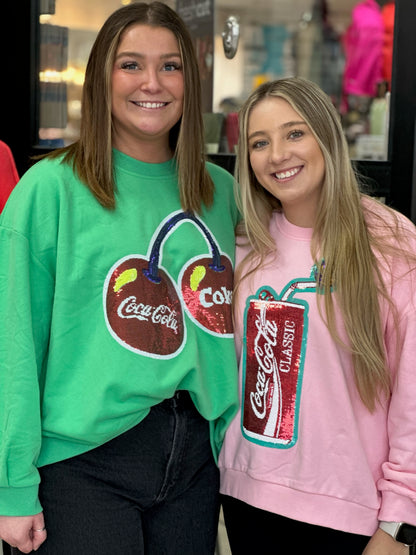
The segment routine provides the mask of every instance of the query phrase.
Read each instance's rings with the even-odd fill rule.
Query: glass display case
[[[332,100],[340,114],[351,151],[351,157],[355,159],[387,160],[388,132],[395,4],[394,0],[371,1],[337,0],[300,0],[290,3],[273,0],[261,0],[255,3],[237,2],[232,6],[232,13],[239,23],[240,33],[239,46],[232,62],[221,54],[222,46],[217,32],[216,39],[214,78],[214,111],[237,107],[258,84],[268,80],[294,75],[312,80],[322,87]],[[216,12],[217,29],[221,20],[225,21],[230,12],[230,2],[217,2]]]

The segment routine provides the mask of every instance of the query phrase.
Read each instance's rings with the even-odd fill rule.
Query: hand
[[[45,540],[47,536],[44,521],[43,513],[39,513],[31,516],[0,516],[0,538],[13,547],[17,547],[22,553],[30,553],[33,549],[35,552]]]
[[[370,540],[365,549],[362,555],[409,555],[409,548],[402,543],[396,541],[388,534],[381,529],[377,529],[377,530]]]

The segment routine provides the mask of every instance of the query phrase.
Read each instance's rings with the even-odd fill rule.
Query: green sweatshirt
[[[70,166],[57,160],[46,159],[33,166],[16,186],[0,218],[0,316],[2,323],[0,338],[0,515],[30,515],[42,510],[38,499],[38,467],[74,456],[98,446],[136,425],[148,414],[150,407],[173,395],[178,388],[188,390],[198,410],[210,423],[212,449],[217,457],[225,430],[238,407],[237,373],[231,318],[232,267],[234,263],[234,230],[238,216],[233,195],[233,178],[223,168],[207,163],[216,187],[214,205],[196,217],[181,212],[174,161],[147,165],[115,150],[116,209],[104,209],[74,174]]]

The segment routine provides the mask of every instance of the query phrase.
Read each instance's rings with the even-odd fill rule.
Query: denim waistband
[[[188,391],[186,390],[177,390],[173,397],[166,399],[159,404],[163,404],[175,407],[191,408],[195,408],[195,406]]]

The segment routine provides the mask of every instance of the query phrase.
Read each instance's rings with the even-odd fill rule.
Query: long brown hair
[[[166,28],[173,33],[178,42],[182,60],[184,77],[184,104],[182,117],[170,132],[169,140],[176,162],[181,203],[183,210],[199,212],[202,204],[209,206],[213,201],[214,184],[205,166],[203,121],[201,107],[201,87],[197,60],[191,36],[180,16],[164,3],[156,1],[148,4],[140,2],[127,5],[115,11],[105,22],[98,34],[91,51],[87,65],[82,96],[82,114],[79,140],[67,147],[53,151],[47,156],[54,157],[64,155],[63,161],[71,164],[81,179],[104,207],[111,208],[115,206],[115,187],[113,173],[112,142],[111,85],[112,70],[117,49],[123,33],[132,25],[140,24]]]
[[[287,78],[263,84],[250,95],[239,113],[240,135],[236,166],[237,200],[244,217],[240,232],[251,247],[247,256],[237,268],[235,288],[236,295],[241,281],[260,267],[271,253],[278,257],[277,249],[269,232],[269,224],[273,210],[281,210],[281,203],[259,183],[250,165],[247,136],[251,110],[266,97],[283,98],[304,119],[320,146],[325,162],[325,175],[312,237],[311,252],[314,261],[320,271],[320,285],[318,299],[321,312],[334,340],[342,344],[336,325],[333,289],[340,308],[349,342],[345,347],[351,352],[357,388],[364,404],[372,411],[376,403],[390,394],[391,377],[386,358],[379,302],[382,297],[389,303],[397,326],[397,312],[389,296],[380,271],[380,259],[391,269],[393,257],[408,261],[410,268],[415,266],[415,256],[406,249],[407,238],[396,212],[361,194],[357,177],[351,164],[348,147],[338,113],[327,95],[315,83],[299,78]]]

